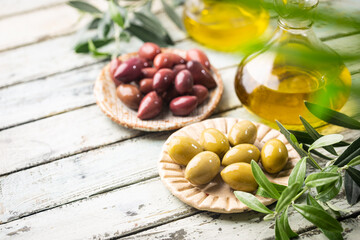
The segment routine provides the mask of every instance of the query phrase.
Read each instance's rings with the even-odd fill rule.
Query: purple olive
[[[152,61],[144,58],[140,58],[140,59],[143,63],[143,68],[151,68],[152,66]]]
[[[170,109],[174,115],[183,116],[189,115],[197,106],[198,105],[198,101],[196,96],[181,96],[174,99],[170,102]]]
[[[165,102],[168,103],[173,99],[179,96],[179,95],[174,86],[171,86],[167,91],[162,94],[162,97]]]
[[[130,83],[131,81],[138,80],[142,75],[141,69],[143,68],[143,62],[141,59],[137,58],[132,58],[122,63],[117,69],[114,75],[117,80],[122,82],[125,83]]]
[[[117,87],[116,92],[117,95],[124,104],[129,108],[137,110],[141,101],[142,97],[142,96],[139,90],[136,86],[129,84],[122,84]]]
[[[144,68],[142,69],[141,70],[141,71],[143,75],[144,78],[153,78],[153,77],[158,70],[155,68]]]
[[[183,95],[192,91],[193,85],[193,79],[191,74],[188,70],[184,69],[186,70],[182,70],[176,75],[174,84],[175,86],[176,91],[181,95]]]
[[[140,48],[138,52],[139,56],[146,59],[153,60],[157,54],[161,53],[161,50],[159,46],[155,44],[150,42],[145,42]]]
[[[207,98],[209,94],[208,89],[202,85],[194,85],[192,89],[192,94],[190,95],[193,95],[197,97],[198,101],[198,105],[202,104]]]
[[[173,67],[173,71],[175,76],[182,70],[186,69],[186,65],[184,64],[178,64]]]
[[[160,94],[164,92],[169,88],[173,81],[174,77],[173,71],[170,69],[168,69],[164,68],[166,69],[161,69],[157,71],[153,78],[153,88],[156,92]]]
[[[148,93],[142,100],[139,107],[137,117],[143,120],[148,119],[154,118],[155,117],[160,113],[162,109],[163,101],[161,97],[154,91]]]
[[[209,89],[214,88],[218,85],[217,84],[216,82],[209,71],[199,62],[195,61],[188,61],[186,65],[188,70],[189,70],[192,75],[194,80],[194,84],[199,84],[203,85]]]
[[[139,82],[140,90],[141,93],[146,94],[152,91],[153,91],[153,79],[151,78],[145,78],[143,79]]]
[[[154,65],[157,69],[164,68],[171,68],[175,65],[179,64],[183,64],[187,61],[185,59],[178,55],[173,53],[161,53],[157,55],[156,56],[154,59]]]
[[[109,72],[110,70],[110,76],[114,82],[116,86],[120,85],[121,83],[120,81],[116,80],[116,77],[115,79],[114,75],[116,71],[119,66],[120,64],[121,66],[122,61],[117,58],[113,59],[110,63]]]
[[[198,49],[191,49],[186,52],[186,60],[189,61],[197,61],[199,62],[205,67],[209,70],[210,70],[211,66],[208,58],[204,52]]]

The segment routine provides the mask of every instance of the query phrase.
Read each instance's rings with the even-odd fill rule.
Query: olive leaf
[[[86,12],[92,14],[100,14],[102,13],[99,9],[92,5],[86,2],[82,1],[68,1],[67,4],[83,12]]]
[[[337,181],[340,176],[338,173],[324,172],[318,172],[320,173],[315,173],[311,174],[307,177],[305,181],[305,185],[310,188],[322,186]]]
[[[322,137],[305,119],[301,116],[300,115],[300,119],[302,123],[306,130],[313,140],[316,140]],[[334,155],[338,155],[337,154],[335,150],[334,147],[330,146],[324,146],[324,149],[330,153]]]
[[[360,155],[360,137],[357,139],[345,149],[345,151],[338,157],[334,163],[334,165],[336,165],[340,167],[344,166],[351,161],[351,160]]]
[[[304,180],[306,173],[306,157],[302,157],[304,158],[300,159],[295,166],[292,171],[290,175],[288,180],[288,184],[289,186],[295,183],[297,183],[302,184]]]
[[[279,199],[280,195],[276,188],[275,188],[267,178],[257,163],[253,160],[251,160],[251,166],[252,172],[256,181],[260,187],[261,186],[271,197],[272,198]]]
[[[314,139],[306,132],[299,131],[293,130],[287,130],[291,133],[294,134],[298,141],[302,143],[311,145],[314,141]],[[349,143],[342,141],[333,145],[335,147],[341,147],[350,145]],[[322,136],[324,136],[320,134],[320,138]]]
[[[234,193],[237,198],[238,199],[247,206],[252,209],[259,212],[268,214],[272,214],[274,212],[269,209],[262,203],[252,194],[246,192],[238,191],[234,191]]]
[[[331,135],[326,135],[319,138],[312,144],[310,145],[309,150],[315,149],[331,145],[335,143],[336,143],[340,142],[343,138],[343,136],[339,134],[329,134]]]
[[[128,27],[125,29],[133,35],[137,37],[141,40],[145,42],[153,42],[157,44],[162,47],[164,47],[168,46],[168,43],[160,37],[154,33],[148,30],[142,26],[132,23],[130,23]]]
[[[356,203],[360,200],[360,188],[353,180],[350,176],[347,171],[345,172],[344,181],[345,191],[347,200],[350,205],[354,205]],[[354,166],[359,170],[360,170],[360,166]]]
[[[276,240],[288,240],[289,238],[284,230],[282,222],[277,218],[276,217],[275,224],[275,234]]]
[[[310,151],[309,150],[309,146],[305,145],[303,145],[303,149],[306,151],[310,152],[312,154],[317,156],[323,159],[328,160],[333,160],[333,158],[327,156],[313,149]]]
[[[94,57],[109,57],[112,55],[109,53],[99,52],[94,44],[92,40],[88,40],[88,47],[90,52],[92,53]]]
[[[256,194],[257,195],[262,196],[268,198],[272,198],[267,192],[265,189],[260,186],[259,186],[257,191]],[[286,186],[274,183],[271,183],[276,189],[279,193],[280,194],[288,187]]]
[[[80,42],[75,45],[74,49],[76,53],[89,53],[89,45],[88,41],[90,40],[85,40],[87,41]],[[107,39],[101,39],[93,38],[91,40],[96,48],[98,48],[106,45],[114,40],[113,38]]]
[[[284,225],[283,226],[284,231],[287,235],[289,238],[293,238],[298,236],[298,234],[294,232],[291,228],[289,224],[288,217],[288,208],[289,208],[288,206],[282,214],[280,218],[280,224]]]
[[[309,205],[303,204],[293,204],[294,209],[298,212],[306,219],[321,229],[332,232],[342,232],[343,228],[341,227],[340,223],[324,210],[321,208]]]
[[[321,201],[326,202],[332,199],[338,195],[341,189],[343,181],[341,177],[338,177],[340,178],[336,181],[328,185],[324,185],[322,189],[321,187],[322,190],[318,191],[318,195],[315,198]]]
[[[360,171],[352,167],[349,167],[346,171],[355,183],[360,187]]]
[[[278,121],[276,119],[276,122],[280,130],[280,131],[285,137],[294,148],[299,154],[302,157],[306,157],[307,155],[307,153],[302,149],[298,147],[299,146],[295,144],[292,140],[290,136],[290,132]]]
[[[280,212],[290,204],[293,200],[293,199],[297,194],[303,183],[295,182],[294,183],[286,188],[282,193],[276,205],[275,211],[278,212]]]
[[[167,4],[165,0],[161,0],[162,4],[164,8],[165,12],[169,17],[175,24],[179,29],[184,30],[185,30],[181,20],[180,18],[171,6]]]
[[[126,10],[117,5],[113,0],[110,0],[109,3],[109,11],[111,18],[116,24],[122,28],[124,27],[124,17],[126,14]]]
[[[305,105],[310,112],[314,115],[320,119],[332,124],[352,129],[360,129],[360,122],[344,114],[325,107],[312,103],[305,101]]]
[[[106,12],[101,20],[100,20],[97,28],[98,36],[101,39],[107,38],[109,33],[112,26],[112,21],[109,12]]]
[[[356,157],[351,160],[347,165],[350,166],[356,166],[360,164],[360,155]]]
[[[319,228],[324,234],[328,239],[332,240],[343,239],[341,233],[339,232],[334,232],[326,230],[323,229],[319,227]],[[324,211],[325,211],[321,205],[309,194],[307,196],[307,204],[315,207]]]

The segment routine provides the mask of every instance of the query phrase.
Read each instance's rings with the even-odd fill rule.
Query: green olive
[[[257,129],[255,125],[251,122],[247,120],[243,120],[236,123],[231,129],[228,136],[230,144],[233,146],[240,144],[245,143],[253,144],[255,142],[257,135]]]
[[[181,136],[176,136],[171,139],[171,140],[169,144],[168,153],[172,160],[177,163],[186,166],[188,163],[194,156],[203,151],[202,147],[198,142],[193,139],[189,137]]]
[[[268,141],[267,141],[263,147],[261,151],[261,158],[262,164],[265,170],[269,173],[277,173],[281,171],[284,167],[286,164],[288,160],[288,153],[287,149],[284,144],[284,143],[277,139],[272,139]]]
[[[204,148],[207,151],[211,151],[215,153],[221,158],[223,157],[226,152],[230,149],[230,145],[228,140],[225,135],[218,130],[214,128],[208,128],[203,131],[200,138],[200,143]]]
[[[225,166],[238,162],[243,162],[250,163],[252,159],[253,160],[257,162],[259,162],[258,161],[260,157],[260,153],[259,149],[255,146],[251,144],[239,144],[229,150],[224,156],[222,160],[222,165]]]
[[[241,162],[239,163],[234,163],[224,168],[221,172],[221,176],[225,183],[226,183],[232,188],[235,190],[248,192],[252,192],[256,190],[258,186],[257,182],[256,182],[251,169],[251,165],[249,163]]]
[[[220,169],[220,161],[219,156],[214,153],[209,151],[205,151],[196,155],[188,164],[185,170],[185,178],[193,184],[196,185],[200,185],[208,183],[217,175]]]

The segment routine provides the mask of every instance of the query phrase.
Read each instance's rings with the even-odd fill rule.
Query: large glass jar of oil
[[[304,101],[316,103],[333,109],[338,110],[344,105],[348,98],[351,85],[351,75],[337,54],[319,40],[311,29],[311,13],[317,4],[318,0],[293,0],[289,1],[283,0],[274,0],[280,9],[278,27],[269,43],[262,50],[247,57],[240,63],[235,79],[235,87],[236,93],[243,105],[249,110],[262,118],[271,122],[277,120],[291,128],[296,129],[301,123],[299,114],[316,126],[320,125],[321,121],[313,116],[305,107]]]
[[[269,23],[269,14],[261,6],[259,1],[237,1],[225,0],[221,1],[215,0],[186,0],[183,17],[184,19],[184,25],[189,35],[195,40],[202,44],[211,48],[223,51],[235,51],[262,35],[267,28]]]

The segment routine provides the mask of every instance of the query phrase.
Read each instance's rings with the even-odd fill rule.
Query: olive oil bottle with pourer
[[[262,35],[267,28],[269,23],[269,15],[267,11],[262,8],[259,0],[240,0],[236,1],[226,0],[186,0],[183,15],[184,25],[188,33],[193,39],[206,46],[217,50],[226,51],[235,51]]]
[[[313,116],[305,107],[304,101],[310,101],[339,111],[346,102],[350,93],[351,83],[351,75],[337,54],[317,38],[312,29],[312,16],[319,0],[274,0],[279,15],[278,26],[273,36],[263,49],[245,58],[239,65],[235,79],[235,89],[238,97],[242,103],[249,111],[270,122],[277,120],[291,128],[296,129],[301,123],[298,115],[302,116],[315,126],[321,125],[321,121]]]

